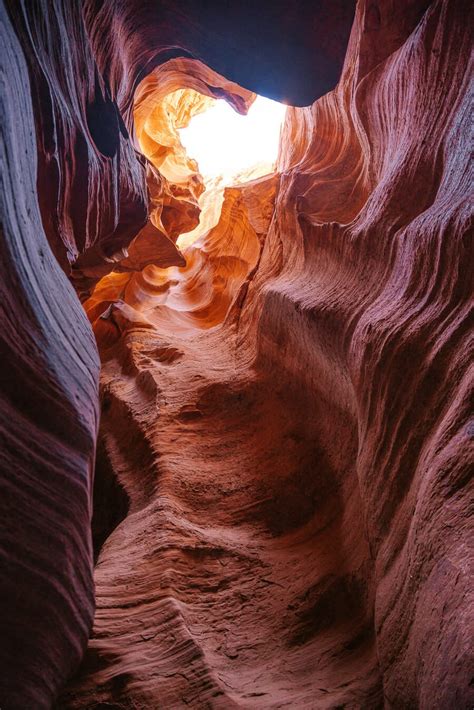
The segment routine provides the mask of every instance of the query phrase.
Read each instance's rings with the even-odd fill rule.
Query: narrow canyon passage
[[[102,434],[113,467],[130,497],[130,513],[105,543],[96,572],[97,617],[89,652],[109,659],[109,665],[88,677],[71,707],[84,707],[99,702],[124,701],[128,692],[142,707],[153,707],[153,698],[159,697],[163,707],[313,707],[333,707],[338,698],[377,706],[380,691],[366,578],[367,550],[362,531],[356,485],[346,481],[344,495],[352,498],[345,522],[334,468],[350,465],[356,451],[351,429],[339,441],[338,461],[328,461],[318,437],[318,414],[305,396],[251,372],[242,352],[221,331],[192,331],[180,339],[172,330],[158,333],[132,329],[127,335],[128,379],[116,361],[105,364],[103,373],[104,407]],[[340,526],[352,527],[350,545],[344,542]]]
[[[62,700],[62,706],[76,708],[108,703],[171,707],[332,707],[348,703],[379,707],[382,685],[375,647],[372,566],[355,467],[358,445],[352,389],[340,365],[335,391],[305,380],[291,356],[280,359],[284,349],[294,347],[293,358],[307,361],[316,356],[317,372],[324,370],[327,354],[314,342],[315,326],[312,308],[301,316],[293,334],[279,334],[277,320],[291,324],[293,307],[278,290],[266,316],[242,318],[259,264],[264,270],[278,221],[280,177],[271,164],[251,165],[227,183],[209,177],[206,183],[184,151],[176,129],[209,105],[207,97],[187,89],[164,96],[156,75],[145,80],[136,95],[135,122],[143,151],[180,196],[171,214],[183,229],[182,212],[191,220],[184,233],[175,232],[187,264],[159,269],[152,263],[136,274],[104,277],[85,303],[100,347],[102,361],[100,455],[96,484],[100,486],[104,465],[118,481],[128,501],[127,512],[100,552],[95,574],[97,611],[83,671]],[[110,515],[115,499],[96,495],[95,526]],[[194,227],[193,195],[198,194],[199,227]],[[162,228],[164,212],[153,212],[153,224]],[[255,321],[270,340],[253,331]],[[171,218],[167,218],[168,233],[174,228]],[[157,180],[152,174],[152,195]]]
[[[473,4],[462,0],[323,0],[246,3],[186,0],[86,0],[80,3],[0,0],[0,157],[2,162],[0,272],[0,710],[279,710],[471,710],[474,704],[472,504],[474,459],[472,404],[473,227],[471,137]],[[239,120],[270,99],[279,103],[278,152],[214,175],[185,150],[185,131],[224,101]],[[211,129],[205,140],[213,148],[237,141],[232,133],[220,144]]]

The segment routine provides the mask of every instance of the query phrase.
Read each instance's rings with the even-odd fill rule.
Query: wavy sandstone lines
[[[130,499],[130,513],[105,544],[97,573],[97,617],[91,652],[110,659],[106,667],[82,681],[75,708],[90,698],[151,705],[208,707],[379,707],[384,697],[389,706],[453,707],[463,700],[458,682],[467,689],[467,631],[460,625],[439,656],[427,617],[443,627],[450,623],[452,604],[467,612],[466,548],[458,542],[467,533],[463,489],[456,486],[458,502],[449,509],[449,536],[444,515],[427,523],[430,507],[440,494],[437,471],[450,449],[449,438],[433,459],[432,438],[449,425],[431,414],[446,411],[450,427],[461,427],[466,415],[466,380],[460,380],[456,406],[449,406],[450,380],[467,364],[466,317],[469,293],[467,275],[457,270],[455,291],[447,265],[462,257],[468,223],[446,233],[448,203],[459,218],[461,194],[449,201],[449,178],[464,173],[462,142],[450,147],[458,162],[444,173],[443,151],[459,132],[466,67],[463,45],[463,24],[448,4],[436,3],[426,11],[413,9],[408,19],[386,9],[394,36],[392,51],[383,55],[384,37],[360,6],[339,88],[310,108],[290,110],[280,152],[278,187],[271,205],[261,238],[263,252],[249,266],[227,318],[207,321],[213,328],[202,333],[195,306],[206,289],[217,298],[216,269],[183,269],[155,292],[153,272],[139,276],[123,296],[121,340],[105,353],[101,383],[112,403],[104,419],[104,440],[113,466]],[[146,481],[151,490],[145,502],[136,473],[116,435],[130,422],[146,454]],[[224,204],[219,223],[193,246],[218,264],[231,220]],[[441,657],[455,653],[459,669],[441,679]],[[441,244],[450,253],[442,279],[436,276]],[[433,352],[416,344],[427,340],[426,323],[432,329]],[[367,33],[373,33],[371,55],[362,55]],[[421,544],[437,551],[437,558],[418,552]],[[255,196],[256,184],[233,192]],[[134,558],[135,566],[126,573],[120,561]],[[416,120],[425,137],[423,145],[412,128]],[[429,662],[422,666],[412,662],[421,652]],[[251,227],[240,224],[240,240]],[[433,387],[435,376],[448,388]],[[454,602],[453,584],[461,586]]]
[[[0,192],[1,233],[0,244],[1,389],[0,408],[0,473],[1,643],[0,704],[5,708],[46,708],[72,673],[83,656],[92,625],[94,609],[90,523],[93,468],[99,415],[98,396],[99,362],[91,329],[74,291],[51,252],[42,226],[35,184],[36,150],[27,66],[3,6],[0,10],[1,60],[1,140],[2,188]]]
[[[5,159],[2,347],[7,363],[2,391],[6,508],[1,555],[13,571],[1,580],[8,643],[0,645],[7,708],[183,708],[416,708],[438,710],[472,708],[472,443],[472,168],[469,162],[470,5],[460,0],[359,1],[341,75],[350,3],[261,3],[229,6],[225,16],[214,3],[87,0],[81,10],[58,2],[32,8],[20,2],[2,19],[12,86],[5,84]],[[288,110],[275,174],[226,187],[207,186],[179,144],[177,126],[221,95],[241,111],[248,107],[256,90],[295,105]],[[88,648],[84,651],[92,614],[90,493],[96,444],[93,522],[96,614]],[[98,360],[91,332],[63,272],[70,273],[91,322],[100,354],[100,431],[96,442]]]

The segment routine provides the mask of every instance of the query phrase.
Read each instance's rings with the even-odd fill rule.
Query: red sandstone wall
[[[99,414],[98,399],[99,360],[90,326],[72,287],[52,254],[42,227],[36,188],[36,146],[28,73],[23,54],[2,5],[0,12],[1,69],[0,74],[1,176],[0,203],[1,224],[0,245],[0,384],[0,706],[5,710],[46,708],[80,661],[89,636],[94,610],[90,524],[92,479]]]
[[[125,124],[133,129],[130,110],[136,85],[155,66],[190,52],[213,67],[224,59],[226,70],[244,83],[265,85],[268,67],[281,60],[281,36],[291,30],[297,36],[308,13],[301,2],[283,16],[272,7],[262,13],[255,5],[240,21],[239,29],[225,18],[219,29],[219,47],[214,47],[201,19],[202,3],[164,4],[158,13],[149,3],[32,3],[22,0],[2,3],[2,172],[1,211],[2,233],[1,327],[2,376],[1,399],[1,584],[0,703],[3,708],[47,707],[82,655],[89,632],[93,610],[91,535],[90,531],[92,468],[95,454],[98,411],[98,358],[91,332],[79,303],[58,265],[73,278],[77,289],[85,291],[126,256],[125,249],[147,220],[149,198],[144,160],[137,152]],[[342,63],[352,7],[339,14],[337,40],[314,47],[291,42],[285,52],[286,72],[278,80],[278,89],[301,101],[333,86]],[[325,72],[317,86],[306,85],[299,70],[308,62],[325,61]],[[240,51],[230,51],[228,38],[236,33],[250,40],[244,59]],[[261,27],[267,27],[268,48],[255,54],[255,37],[260,37]],[[207,5],[211,18],[217,8]]]
[[[340,86],[307,109],[290,109],[282,141],[278,177],[233,190],[239,209],[223,209],[219,224],[184,254],[190,266],[164,271],[151,267],[131,278],[111,312],[93,324],[101,347],[104,408],[101,436],[110,462],[130,500],[130,513],[105,543],[96,572],[98,610],[88,656],[97,662],[93,672],[86,670],[63,702],[77,708],[105,702],[171,707],[469,708],[470,629],[468,478],[473,453],[469,425],[469,310],[472,305],[472,255],[467,144],[469,46],[463,2],[359,5]],[[261,252],[242,269],[228,258],[230,243],[238,244],[243,259],[251,237]],[[223,312],[217,282],[229,284],[238,281]],[[91,299],[95,320],[108,287]]]
[[[128,498],[124,519],[104,544],[95,573],[97,610],[93,635],[80,673],[63,695],[57,707],[163,707],[470,708],[473,702],[469,671],[472,666],[469,502],[472,443],[469,309],[472,305],[472,233],[468,153],[469,5],[460,0],[397,2],[359,3],[342,77],[337,89],[304,109],[290,109],[282,142],[278,176],[226,192],[221,221],[186,254],[187,265],[166,270],[158,262],[124,275],[121,289],[110,298],[109,284],[115,274],[100,282],[88,305],[102,357],[101,472],[113,470]],[[8,372],[22,362],[22,373],[11,380],[31,388],[19,399],[2,399],[9,423],[6,468],[13,460],[25,482],[8,504],[12,522],[1,535],[8,545],[22,540],[35,557],[26,585],[5,585],[10,635],[18,654],[4,644],[7,707],[47,706],[81,652],[91,614],[87,512],[90,480],[87,476],[95,446],[94,378],[98,370],[83,317],[45,244],[47,267],[35,262],[38,214],[32,218],[34,161],[24,160],[4,195],[25,195],[17,222],[7,222],[5,244],[28,244],[28,256],[5,253],[5,292],[13,305],[22,287],[17,322],[26,324],[16,341],[6,333]],[[21,21],[15,24],[28,58],[39,137],[39,194],[46,234],[63,267],[68,248],[79,284],[87,267],[109,270],[107,259],[129,243],[146,219],[145,172],[120,122],[114,100],[132,131],[132,93],[147,71],[172,55],[157,53],[151,41],[170,47],[167,23],[160,30],[154,11],[126,2],[85,3],[85,31],[78,16],[48,7],[65,47],[71,39],[78,46],[77,65],[60,70],[61,42],[34,60]],[[312,81],[320,57],[304,52],[305,67],[276,64],[279,29],[272,36],[258,76],[249,80],[259,62],[229,61],[226,28],[197,15],[194,34],[179,26],[175,43],[247,88],[297,99],[327,91]],[[45,433],[9,453],[24,425],[13,417],[26,400],[40,403],[31,418],[44,428],[43,410],[61,413],[63,427],[39,461],[47,473],[31,480],[31,456],[44,445]],[[19,90],[10,92],[5,115],[24,115],[22,124],[9,119],[10,156],[25,146],[33,153],[31,109]],[[13,596],[26,587],[33,593],[51,556],[59,566],[47,572],[41,611],[29,597],[18,610]],[[58,500],[54,477],[33,509],[32,494],[53,470],[56,452],[60,452],[65,500]],[[114,155],[105,155],[84,122],[117,128]],[[87,165],[88,198],[78,216],[73,201]],[[30,510],[33,534],[22,538],[14,510]],[[78,404],[42,407],[43,391],[61,401],[78,391]],[[177,9],[165,4],[168,21],[193,17],[191,2]],[[27,85],[25,64],[15,40],[12,51],[21,85]],[[45,332],[45,356],[36,348],[27,361],[31,333]],[[51,135],[43,97],[49,96],[59,131]],[[51,504],[59,518],[54,524],[36,528]],[[48,208],[53,171],[65,177]],[[74,608],[52,594],[62,581]],[[25,558],[24,547],[5,558],[18,566]],[[52,632],[34,621],[60,617]],[[227,48],[211,51],[216,35]],[[248,21],[241,35],[256,36]],[[51,299],[58,312],[42,312]],[[312,48],[310,31],[302,46]],[[34,47],[48,44],[41,34]]]
[[[472,173],[468,145],[469,125],[470,39],[464,28],[472,21],[472,10],[463,2],[433,2],[424,13],[401,13],[399,6],[379,3],[379,14],[361,4],[339,88],[307,109],[291,110],[283,139],[282,174],[273,227],[268,234],[259,270],[252,283],[240,321],[238,343],[257,342],[256,369],[288,381],[288,393],[302,388],[311,401],[304,418],[320,419],[318,441],[330,460],[335,457],[345,485],[355,480],[362,505],[356,507],[352,492],[346,500],[341,544],[351,558],[359,530],[369,545],[369,579],[375,594],[373,602],[376,649],[386,707],[466,708],[473,704],[469,670],[472,666],[472,551],[468,550],[473,528],[468,512],[472,498],[473,447],[472,442],[472,267],[474,252],[472,221]],[[349,430],[353,432],[355,450],[341,453]],[[345,698],[354,707],[370,707],[370,702]],[[387,27],[397,41],[387,43]]]

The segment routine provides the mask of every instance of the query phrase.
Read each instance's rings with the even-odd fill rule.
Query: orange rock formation
[[[98,363],[83,312],[51,253],[46,238],[83,297],[100,353],[101,418],[94,489],[95,621],[81,667],[63,690],[57,708],[378,708],[467,709],[472,706],[471,484],[472,462],[472,264],[474,255],[468,136],[471,7],[461,0],[359,1],[339,83],[315,87],[312,106],[288,109],[276,173],[225,188],[218,208],[180,145],[176,128],[221,95],[244,112],[268,75],[267,94],[302,104],[310,91],[297,68],[312,66],[316,29],[327,65],[336,66],[345,26],[344,3],[296,3],[295,10],[261,9],[268,28],[230,8],[231,32],[219,14],[193,13],[193,3],[163,3],[163,16],[133,0],[88,2],[74,39],[92,63],[102,120],[89,108],[86,147],[80,142],[80,110],[65,113],[58,125],[75,127],[48,145],[47,101],[36,98],[39,162],[38,204],[24,147],[34,154],[31,103],[21,92],[7,88],[8,175],[5,193],[4,291],[20,325],[16,344],[11,318],[5,315],[7,364],[23,387],[18,395],[4,383],[8,462],[16,463],[16,479],[6,477],[11,525],[4,537],[12,547],[5,599],[10,611],[18,588],[21,610],[7,619],[6,636],[17,653],[0,648],[9,677],[0,686],[6,708],[49,707],[82,655],[91,618],[90,471],[96,437]],[[13,24],[27,56],[32,86],[42,96],[39,76],[55,76],[52,106],[74,106],[72,85],[59,79],[19,20]],[[78,185],[81,149],[89,155],[87,212],[77,210],[67,184]],[[15,34],[6,34],[17,87],[26,76],[26,66]],[[56,171],[67,176],[61,199],[40,181]],[[100,44],[100,33],[111,26],[126,45]],[[298,46],[287,71],[274,47]],[[177,237],[194,229],[202,214],[197,241],[176,247]],[[34,532],[23,533],[12,512],[18,504]],[[117,121],[115,153],[100,128]],[[96,208],[116,190],[108,216]],[[241,60],[235,59],[229,37],[241,41]],[[40,207],[45,233],[33,238]],[[31,56],[31,41],[43,63],[40,71]],[[73,166],[63,153],[69,144],[78,162]],[[34,448],[20,435],[27,421]],[[248,59],[262,45],[261,63]],[[43,578],[38,602],[31,592]],[[102,145],[100,160],[88,142]],[[45,422],[40,409],[55,412]]]

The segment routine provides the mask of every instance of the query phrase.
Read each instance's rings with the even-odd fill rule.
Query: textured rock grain
[[[6,710],[50,708],[53,697],[81,660],[91,628],[94,609],[92,578],[92,549],[90,529],[92,475],[98,422],[98,386],[99,364],[91,328],[73,290],[54,258],[43,230],[35,185],[36,147],[27,66],[3,6],[0,10],[1,71],[0,142],[2,172],[0,195],[1,232],[0,239],[0,351],[1,355],[0,434],[0,706]]]
[[[0,706],[7,710],[48,707],[82,656],[89,633],[93,611],[91,528],[91,492],[98,417],[98,355],[90,327],[64,272],[71,276],[78,291],[87,295],[103,275],[118,269],[123,280],[150,261],[148,211],[163,193],[162,220],[167,235],[153,232],[157,249],[152,262],[159,267],[185,263],[175,246],[181,205],[167,196],[158,173],[150,178],[151,168],[133,141],[132,101],[139,82],[153,69],[176,57],[196,58],[210,77],[216,73],[208,67],[225,62],[230,74],[247,78],[249,90],[238,88],[239,95],[249,96],[254,83],[265,84],[265,71],[258,72],[254,46],[247,47],[246,69],[240,71],[241,55],[236,47],[229,52],[228,39],[236,29],[229,20],[222,21],[219,48],[208,43],[213,31],[200,21],[201,3],[163,3],[160,12],[149,3],[37,2],[9,0],[1,5],[1,146],[2,154],[1,229],[1,412],[0,537],[1,561]],[[352,8],[344,13],[337,42],[315,50],[309,44],[302,53],[295,42],[287,49],[305,63],[315,56],[326,56],[326,77],[310,86],[301,81],[291,91],[302,102],[333,85],[342,61]],[[128,508],[127,498],[113,481],[107,456],[100,446],[96,500],[113,495],[115,508],[106,519],[94,516],[94,539],[98,545]],[[258,59],[268,68],[279,55],[278,40],[285,28],[284,18],[275,12],[267,49],[258,52]],[[262,19],[256,6],[240,18],[240,36],[258,34]],[[296,33],[301,10],[308,17],[302,2],[289,14]],[[293,79],[289,75],[281,81],[281,93],[291,90]],[[256,19],[249,34],[247,24],[254,15]],[[145,239],[136,237],[144,227]]]
[[[305,109],[289,109],[283,135],[277,176],[227,190],[219,223],[184,252],[188,266],[164,270],[151,267],[133,276],[103,321],[100,303],[109,286],[106,279],[87,304],[101,348],[104,407],[102,437],[110,462],[130,500],[130,512],[105,543],[96,570],[97,614],[86,667],[64,702],[75,709],[110,702],[127,707],[364,708],[469,708],[473,701],[468,669],[472,668],[470,566],[469,471],[472,466],[472,439],[469,434],[470,358],[473,253],[468,152],[469,44],[465,2],[409,3],[403,11],[390,2],[359,3],[342,78],[336,90]]]
[[[247,5],[244,18],[234,6],[224,18],[211,3],[86,0],[82,13],[54,2],[34,11],[25,2],[10,10],[29,68],[39,150],[38,193],[45,233],[58,260],[82,292],[101,354],[101,421],[94,516],[96,617],[85,661],[58,701],[57,708],[353,708],[470,709],[474,703],[472,682],[472,408],[472,167],[469,162],[469,94],[472,6],[462,0],[359,1],[341,79],[334,90],[350,3],[293,3],[284,12],[277,3]],[[2,415],[6,492],[2,536],[8,573],[2,579],[6,628],[1,648],[6,708],[47,707],[81,655],[91,619],[90,469],[95,447],[97,360],[84,317],[42,234],[35,187],[35,149],[25,61],[5,19],[8,73],[2,122],[7,177],[3,189],[2,315],[4,360]],[[309,107],[288,109],[276,174],[223,190],[221,207],[204,219],[196,242],[175,246],[180,231],[191,229],[204,202],[200,176],[181,151],[161,105],[148,125],[147,91],[166,102],[177,123],[221,92],[236,108],[245,109],[255,90],[300,105],[325,94]],[[135,133],[146,144],[140,157]]]

